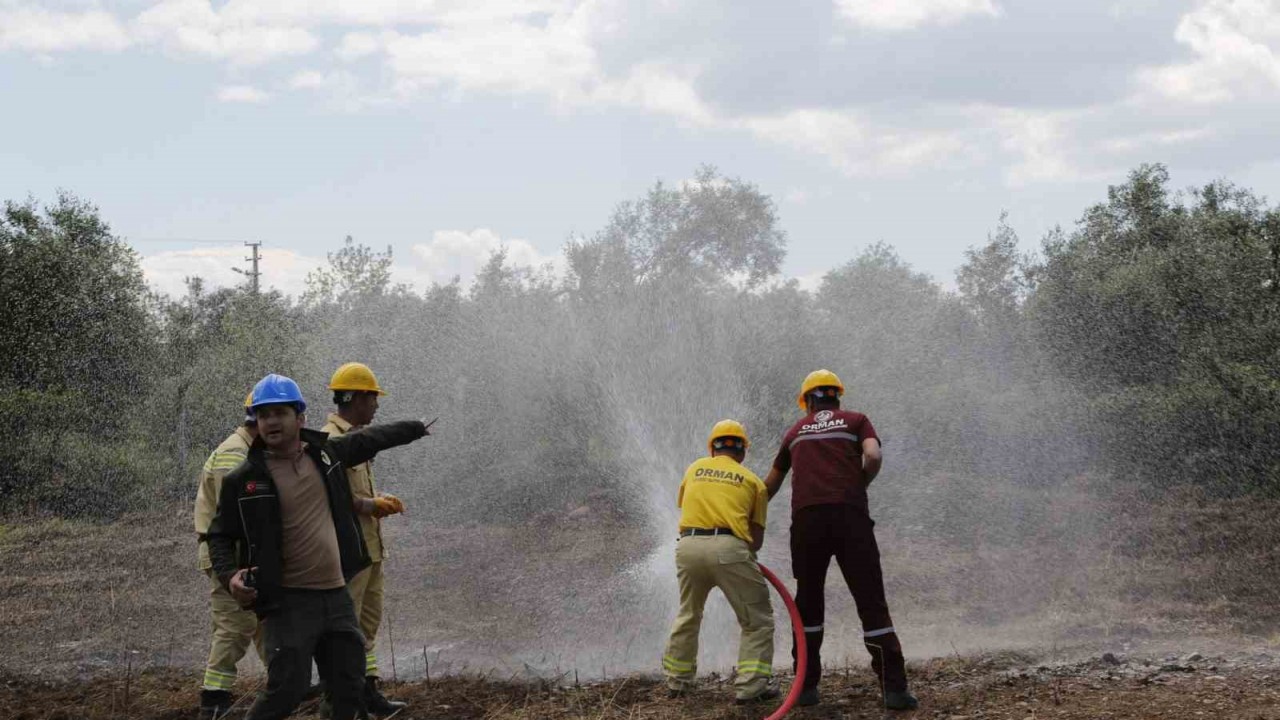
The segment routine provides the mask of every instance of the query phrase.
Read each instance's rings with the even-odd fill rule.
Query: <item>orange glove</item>
[[[405,509],[404,503],[399,499],[393,495],[387,494],[381,494],[373,499],[374,508],[373,513],[374,518],[383,518],[389,515],[403,513]]]

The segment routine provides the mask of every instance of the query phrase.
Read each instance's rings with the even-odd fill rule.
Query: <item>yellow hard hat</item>
[[[801,390],[797,397],[798,405],[802,411],[807,410],[805,396],[814,389],[822,387],[836,387],[840,395],[844,395],[845,389],[839,378],[832,371],[821,369],[809,373],[803,381]]]
[[[327,389],[335,391],[356,391],[375,392],[382,396],[387,394],[379,385],[375,376],[369,366],[356,362],[350,362],[339,367],[332,376]]]
[[[708,438],[708,452],[714,452],[713,444],[715,440],[719,438],[729,437],[740,438],[743,442],[743,448],[744,452],[750,446],[750,442],[743,425],[736,420],[726,419],[718,422],[714,425]]]

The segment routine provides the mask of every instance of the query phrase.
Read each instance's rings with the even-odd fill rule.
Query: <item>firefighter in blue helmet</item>
[[[372,426],[334,438],[304,428],[306,403],[295,381],[272,373],[254,387],[251,407],[259,430],[245,462],[225,476],[216,516],[208,529],[208,543],[213,568],[220,582],[241,605],[252,608],[260,618],[268,670],[267,687],[247,713],[246,720],[278,720],[289,716],[308,691],[313,658],[330,695],[334,720],[350,720],[363,711],[365,644],[346,584],[370,562],[355,516],[366,513],[384,515],[404,510],[395,497],[352,499],[345,469],[373,458],[379,451],[408,443],[429,434],[421,421],[405,421]]]

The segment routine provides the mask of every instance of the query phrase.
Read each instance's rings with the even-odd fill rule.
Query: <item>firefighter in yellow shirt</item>
[[[214,720],[227,714],[233,705],[230,692],[237,677],[237,663],[243,657],[251,643],[260,643],[257,617],[252,611],[241,608],[213,574],[206,535],[217,508],[223,477],[246,459],[248,451],[257,436],[257,422],[248,413],[252,393],[245,400],[246,420],[210,454],[201,472],[194,512],[194,523],[198,541],[198,566],[211,580],[212,642],[202,685],[199,715],[200,720]]]
[[[387,699],[378,688],[379,672],[375,650],[375,641],[382,617],[384,590],[383,561],[387,556],[381,532],[381,514],[359,514],[359,520],[372,565],[350,580],[348,587],[365,640],[365,701],[368,712],[381,716],[390,715],[406,707],[407,703]],[[378,398],[386,394],[379,385],[376,377],[369,367],[361,363],[350,362],[335,370],[328,387],[333,392],[338,411],[329,415],[321,431],[331,436],[341,435],[371,423],[378,408]],[[383,497],[394,499],[402,512],[403,504],[393,496],[375,493],[371,461],[346,469],[353,498],[357,500]]]
[[[719,587],[738,618],[741,635],[734,694],[738,703],[770,699],[780,694],[772,674],[774,624],[768,587],[754,556],[763,543],[768,500],[767,491],[762,481],[742,464],[749,442],[744,427],[735,420],[723,420],[715,424],[708,440],[709,456],[695,461],[686,471],[678,494],[681,513],[676,559],[681,606],[662,660],[669,694],[677,696],[694,688],[699,632],[705,603],[711,588]]]

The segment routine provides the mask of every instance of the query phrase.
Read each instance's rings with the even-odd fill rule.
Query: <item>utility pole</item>
[[[235,271],[249,278],[251,292],[256,295],[259,291],[259,278],[261,274],[259,267],[261,242],[252,242],[246,241],[244,245],[252,248],[252,256],[244,260],[252,263],[252,271],[247,271],[241,268],[231,268]]]

